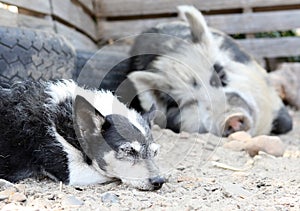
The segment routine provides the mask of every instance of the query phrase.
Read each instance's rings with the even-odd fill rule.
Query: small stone
[[[223,147],[236,151],[240,151],[245,150],[246,144],[246,142],[245,142],[234,140],[227,142],[224,143]]]
[[[67,196],[63,198],[62,204],[66,206],[80,206],[84,204],[81,200],[77,199],[75,196],[71,195],[69,196]]]
[[[234,133],[233,133],[230,135],[228,137],[229,140],[244,141],[249,141],[251,139],[251,135],[248,133],[244,131],[239,131]]]
[[[103,203],[119,203],[119,199],[117,194],[116,196],[116,194],[107,192],[107,193],[102,194],[101,199]]]
[[[8,199],[9,196],[0,194],[0,201],[2,201],[6,199]]]
[[[184,132],[181,132],[179,135],[181,140],[182,139],[188,139],[190,136],[190,134],[186,132],[182,131]]]
[[[220,159],[220,157],[214,154],[210,157],[209,158],[208,160],[211,161],[219,161]]]
[[[262,135],[260,136],[255,137],[250,141],[252,142],[247,142],[246,149],[246,151],[251,155],[249,156],[254,156],[258,154],[259,151],[262,151],[274,156],[283,156],[285,149],[285,147],[283,143],[279,137],[277,136],[272,136]]]
[[[14,185],[14,184],[6,180],[2,179],[0,179],[0,190],[3,190],[7,188],[8,187],[13,187]]]
[[[231,149],[236,151],[240,151],[244,150],[248,152],[250,156],[254,157],[252,156],[258,155],[259,151],[261,151],[269,154],[275,156],[283,156],[284,150],[285,152],[285,147],[283,143],[279,137],[275,136],[271,136],[263,135],[252,138],[251,139],[250,135],[244,132],[237,132],[229,136],[229,140],[232,140],[228,142],[226,142],[223,146],[226,148]]]
[[[12,194],[11,194],[9,198],[9,201],[14,202],[23,202],[27,200],[27,197],[22,193],[17,193],[19,192]]]
[[[3,192],[2,190],[0,193],[1,198],[5,199],[10,197],[12,195],[16,193],[16,189],[13,187],[8,187],[10,188],[6,188]]]
[[[251,196],[251,193],[240,186],[241,185],[229,183],[226,183],[222,185],[223,187],[223,194],[227,197],[239,197],[244,199],[245,198]]]

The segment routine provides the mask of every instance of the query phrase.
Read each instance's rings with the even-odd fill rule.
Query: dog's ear
[[[157,95],[156,93],[161,92],[163,92],[168,93],[170,88],[169,83],[168,85],[168,80],[164,75],[159,72],[140,71],[136,71],[129,74],[128,77],[133,84],[137,91],[138,96],[141,102],[142,107],[146,110],[149,110],[150,106],[154,103],[152,102],[158,102]]]
[[[84,97],[77,95],[74,102],[73,109],[73,116],[74,128],[80,144],[84,151],[91,159],[94,158],[100,147],[102,143],[101,142],[105,141],[101,133],[102,127],[105,122],[105,117],[88,102]]]
[[[179,12],[179,17],[186,21],[189,24],[193,38],[194,43],[199,43],[208,46],[212,43],[212,35],[201,12],[196,8],[194,6],[182,5],[177,7],[177,8]]]
[[[155,104],[152,104],[152,105],[149,111],[145,112],[142,116],[149,124],[150,125],[151,125],[151,121],[155,118],[155,114],[157,109]]]
[[[128,75],[128,77],[133,83],[135,87],[139,93],[143,92],[148,91],[159,89],[165,89],[167,84],[167,82],[164,76],[161,74],[157,72],[141,71],[134,71]]]

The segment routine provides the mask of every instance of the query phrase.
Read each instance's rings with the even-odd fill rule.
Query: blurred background
[[[177,15],[176,6],[183,4],[191,4],[195,6],[204,14],[209,26],[216,28],[229,34],[237,40],[251,54],[257,59],[257,61],[269,71],[277,69],[279,64],[283,62],[300,62],[300,0],[266,0],[262,1],[252,0],[245,1],[235,0],[228,1],[224,0],[215,0],[211,1],[203,0],[189,0],[185,1],[173,0],[157,0],[153,1],[135,0],[25,0],[0,0],[0,26],[4,26],[37,29],[56,33],[65,36],[77,50],[91,51],[95,51],[103,45],[112,44],[115,40],[129,36],[138,34],[142,31],[158,23],[171,21],[175,20]],[[126,53],[129,49],[133,41],[129,38],[123,40],[123,42],[113,46],[113,50]]]

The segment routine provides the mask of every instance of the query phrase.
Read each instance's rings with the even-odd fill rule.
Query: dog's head
[[[178,13],[186,22],[165,23],[159,25],[150,31],[153,34],[143,34],[137,38],[131,52],[133,58],[137,58],[133,63],[139,71],[135,71],[128,75],[129,79],[133,82],[139,94],[139,98],[143,107],[148,108],[155,101],[159,109],[164,113],[167,127],[176,131],[199,132],[211,132],[221,137],[243,129],[253,135],[288,132],[291,128],[291,118],[288,114],[274,88],[268,81],[266,71],[255,62],[232,38],[221,32],[208,27],[202,14],[195,8],[191,6],[181,6]],[[162,126],[162,121],[158,119],[157,123]],[[158,53],[154,55],[147,55],[147,51],[151,54]]]
[[[92,160],[97,169],[107,176],[120,179],[121,181],[141,190],[155,190],[160,189],[165,181],[164,178],[159,176],[159,171],[154,161],[154,157],[158,154],[159,145],[153,142],[150,127],[150,122],[154,115],[154,107],[148,112],[142,115],[135,112],[134,116],[128,117],[118,114],[110,114],[105,116],[82,96],[77,96],[74,103],[74,123],[76,132],[81,146],[86,155]]]

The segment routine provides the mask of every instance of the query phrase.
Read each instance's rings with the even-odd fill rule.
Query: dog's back
[[[46,83],[39,83],[28,81],[27,82],[14,84],[10,89],[0,88],[1,101],[0,102],[0,147],[1,151],[0,168],[0,177],[12,181],[16,181],[31,176],[40,172],[47,171],[47,169],[41,169],[41,166],[45,166],[45,168],[51,168],[51,172],[57,172],[57,175],[52,175],[64,181],[68,180],[68,172],[65,172],[65,169],[60,169],[58,163],[63,163],[67,164],[67,157],[59,143],[55,143],[55,139],[49,131],[49,129],[54,122],[59,122],[59,118],[64,118],[64,125],[72,127],[72,122],[70,118],[65,118],[67,115],[60,117],[55,113],[52,112],[56,109],[45,106],[46,101],[49,96],[45,91]],[[47,152],[57,152],[56,157],[51,156],[47,156]],[[64,108],[66,112],[71,112],[71,105],[65,104],[69,106]],[[40,165],[45,162],[48,165]],[[53,171],[56,167],[57,169]]]
[[[35,82],[29,81],[15,84],[10,87],[0,87],[0,178],[14,182],[31,176],[45,175],[55,180],[61,181],[66,184],[79,185],[108,182],[117,178],[137,188],[145,190],[159,189],[164,182],[163,178],[158,176],[158,169],[152,158],[157,154],[158,146],[153,141],[150,128],[150,122],[153,117],[153,109],[142,116],[134,110],[128,108],[109,92],[84,89],[76,85],[75,81],[67,80],[52,82]]]

